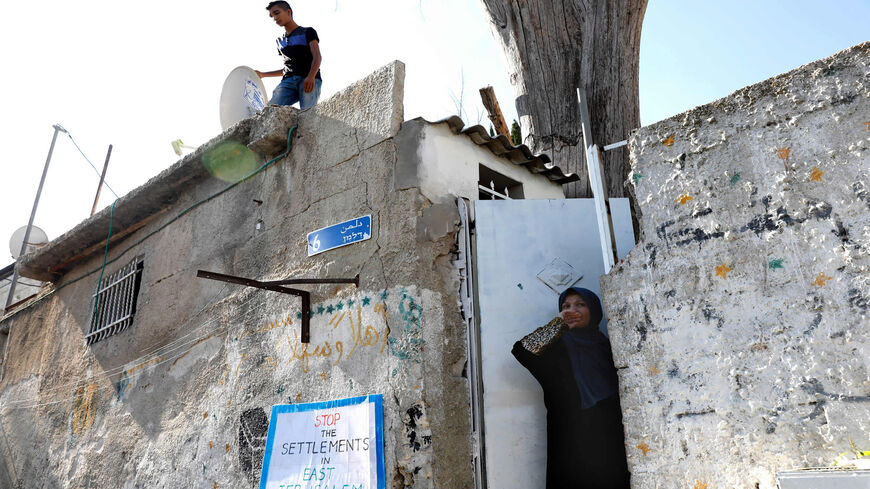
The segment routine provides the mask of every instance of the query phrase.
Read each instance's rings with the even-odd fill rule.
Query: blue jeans
[[[269,103],[273,105],[292,105],[298,101],[302,110],[312,107],[317,103],[320,95],[322,81],[319,79],[315,79],[315,88],[310,92],[304,92],[303,87],[304,76],[291,76],[283,79],[273,92],[272,97]]]

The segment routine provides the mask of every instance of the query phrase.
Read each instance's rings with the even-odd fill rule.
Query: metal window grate
[[[103,278],[99,284],[97,292],[93,295],[94,305],[89,332],[85,338],[88,345],[92,344],[127,328],[132,322],[136,307],[136,303],[139,290],[143,263],[142,258],[136,258],[118,271]]]

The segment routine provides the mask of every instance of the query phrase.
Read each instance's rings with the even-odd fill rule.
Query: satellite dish
[[[37,226],[32,226],[28,241],[27,247],[24,253],[27,253],[36,249],[40,248],[49,242],[49,240],[45,232]],[[9,243],[10,249],[13,259],[18,259],[20,254],[27,226],[23,226],[15,231],[12,235]]]
[[[223,85],[220,101],[220,120],[221,126],[225,130],[237,122],[250,117],[262,110],[268,102],[264,85],[254,70],[246,66],[239,66],[231,71]]]

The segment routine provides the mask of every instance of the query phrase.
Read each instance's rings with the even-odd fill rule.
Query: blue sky
[[[5,95],[0,113],[0,176],[0,247],[5,248],[13,231],[27,222],[55,122],[67,127],[96,167],[101,167],[109,143],[114,145],[107,181],[122,196],[177,161],[169,142],[179,138],[189,145],[200,145],[219,133],[218,102],[223,80],[234,67],[244,64],[263,71],[281,67],[273,45],[281,30],[268,18],[264,2],[180,2],[176,0],[152,0],[146,4],[136,2],[44,0],[36,7],[25,2],[0,2],[0,43],[4,66],[0,82],[0,93]],[[640,58],[640,106],[644,125],[712,101],[741,88],[869,39],[870,0],[806,1],[758,0],[700,1],[650,0],[644,21]],[[456,113],[458,96],[464,92],[463,119],[468,123],[487,122],[476,91],[491,83],[509,122],[516,114],[501,47],[495,42],[480,0],[293,0],[298,23],[318,28],[323,54],[323,99],[396,58],[406,62],[405,118],[439,119]],[[60,135],[35,222],[53,239],[88,217],[98,178],[65,135]],[[113,194],[103,189],[98,210],[111,205]],[[11,261],[10,254],[0,253],[0,267]],[[270,91],[278,80],[273,78],[264,81]]]
[[[641,123],[646,125],[694,107],[711,102],[745,86],[764,80],[870,39],[870,0],[834,0],[825,2],[801,0],[770,0],[696,1],[650,0],[643,25],[640,58],[640,89]]]

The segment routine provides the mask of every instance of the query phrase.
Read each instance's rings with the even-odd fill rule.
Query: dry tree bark
[[[503,48],[507,59],[525,143],[535,152],[546,152],[564,171],[579,173],[582,180],[565,185],[567,197],[592,197],[587,180],[576,88],[582,84],[589,102],[593,142],[601,146],[627,139],[631,130],[639,126],[638,65],[641,30],[647,0],[481,0],[491,20],[492,27]],[[628,150],[624,147],[606,153],[604,163],[605,183],[609,197],[626,196],[624,184],[629,172]]]

